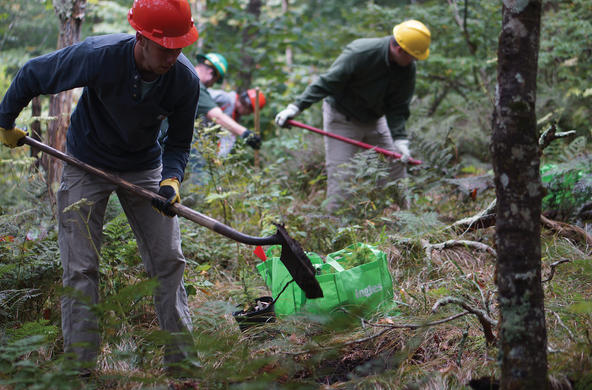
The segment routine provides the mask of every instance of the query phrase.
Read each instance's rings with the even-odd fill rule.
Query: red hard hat
[[[128,21],[133,28],[142,35],[164,47],[171,49],[176,49],[185,47],[190,45],[196,41],[198,37],[198,33],[195,27],[191,12],[190,6],[187,0],[135,0],[131,8],[128,13]]]
[[[254,89],[250,89],[246,91],[249,99],[250,99],[253,110],[255,110],[256,104],[256,90]],[[266,102],[266,99],[264,95],[260,90],[259,92],[259,108],[261,109],[265,106]]]

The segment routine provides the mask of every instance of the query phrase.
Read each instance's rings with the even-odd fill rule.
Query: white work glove
[[[289,104],[286,108],[278,113],[275,118],[275,122],[278,126],[282,127],[286,127],[286,121],[293,118],[300,113],[300,109],[294,104]]]
[[[411,157],[410,152],[411,154],[409,147],[409,141],[405,139],[399,139],[395,141],[394,142],[394,147],[397,152],[401,154],[400,162],[407,163]]]

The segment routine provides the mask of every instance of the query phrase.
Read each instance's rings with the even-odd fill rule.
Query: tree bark
[[[293,55],[292,48],[289,44],[286,48],[285,53],[285,63],[288,68],[288,72],[292,66],[293,62]],[[289,0],[282,0],[282,12],[286,17],[289,11]]]
[[[42,110],[42,106],[41,101],[39,96],[35,96],[31,101],[32,115],[34,117],[40,117]],[[38,120],[36,120],[31,123],[31,132],[30,136],[34,139],[41,141],[41,122]],[[30,156],[35,158],[34,166],[38,168],[39,166],[39,156],[40,150],[31,146]]]
[[[60,21],[60,29],[57,48],[60,49],[80,41],[80,30],[84,15],[86,0],[54,0],[53,3],[55,12]],[[72,90],[59,93],[50,97],[49,110],[49,115],[57,117],[55,121],[49,122],[47,132],[47,143],[52,147],[64,152],[66,134],[70,121],[71,108],[72,102]],[[62,163],[46,156],[42,158],[42,164],[47,173],[47,178],[48,192],[52,206],[56,205],[56,193],[62,170]]]
[[[493,117],[492,151],[497,201],[496,238],[498,256],[496,276],[499,293],[500,317],[500,343],[501,377],[500,384],[502,389],[547,389],[547,342],[544,307],[544,297],[541,282],[540,218],[541,212],[542,187],[540,177],[540,161],[535,111],[537,66],[540,34],[541,0],[503,0],[502,25],[498,49],[497,95]]]
[[[205,14],[207,7],[207,0],[190,0],[190,3],[192,11],[192,16],[194,20],[195,25],[197,29],[200,34],[196,43],[196,45],[198,52],[202,52],[204,41],[202,34],[204,26],[204,21],[203,15]]]

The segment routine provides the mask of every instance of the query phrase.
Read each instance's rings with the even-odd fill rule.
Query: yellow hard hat
[[[421,60],[427,59],[429,55],[429,47],[431,39],[431,35],[429,29],[422,23],[416,20],[407,20],[393,27],[393,35],[399,46],[416,59]]]

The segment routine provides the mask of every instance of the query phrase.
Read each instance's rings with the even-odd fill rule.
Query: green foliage
[[[33,1],[6,1],[0,2],[0,62],[8,68],[10,74],[14,74],[23,63],[30,58],[47,52],[55,48],[58,35],[58,28],[52,8],[47,8],[48,2],[44,0],[35,0]]]
[[[34,209],[28,208],[39,201],[40,195],[34,181],[24,182],[17,188],[11,190],[8,178],[3,205],[9,210],[22,209],[17,213],[7,213],[4,209],[0,221],[0,319],[7,324],[19,324],[20,322],[34,320],[44,308],[51,307],[53,300],[52,296],[59,285],[60,271],[58,247],[55,233],[51,227],[51,222],[46,219],[49,212],[47,203],[43,203],[40,207]]]
[[[407,211],[401,211],[393,214],[393,222],[402,236],[412,237],[422,235],[428,232],[434,232],[444,227],[438,218],[438,214],[433,212],[422,214],[415,213]]]
[[[360,265],[368,263],[376,260],[376,256],[374,252],[367,246],[359,246],[354,248],[348,252],[343,252],[339,261],[344,269],[350,269]]]
[[[101,249],[101,256],[102,260],[101,264],[103,272],[112,269],[118,271],[127,271],[141,265],[141,259],[139,255],[135,238],[124,213],[120,213],[111,220],[106,223],[103,230],[103,245]]]
[[[576,129],[579,135],[586,135],[589,139],[590,119],[591,115],[590,94],[585,92],[587,83],[582,83],[582,75],[590,72],[592,68],[592,62],[589,50],[586,43],[592,31],[592,10],[586,0],[571,0],[563,2],[551,2],[543,15],[539,59],[539,85],[542,92],[538,92],[538,98],[544,105],[545,110],[561,109],[561,114],[558,120],[560,127],[568,129]]]
[[[103,0],[96,0],[87,2],[86,16],[82,26],[84,35],[97,35],[113,33],[123,33],[121,32],[133,33],[134,31],[127,21],[127,13],[132,3],[128,1],[122,2]]]
[[[189,168],[181,189],[182,202],[244,233],[259,236],[275,233],[273,222],[285,222],[289,232],[307,251],[330,253],[356,242],[374,243],[387,251],[404,323],[423,323],[436,300],[451,294],[498,312],[487,303],[495,296],[491,265],[478,251],[461,248],[435,251],[427,265],[425,243],[460,238],[445,228],[448,223],[482,210],[495,196],[492,189],[472,199],[452,188],[449,179],[485,174],[490,170],[489,141],[495,89],[497,40],[501,23],[501,2],[441,1],[336,0],[291,2],[285,14],[279,1],[265,2],[258,17],[246,12],[247,2],[240,0],[208,0],[206,10],[194,15],[202,41],[184,50],[192,62],[197,52],[219,51],[231,63],[224,89],[258,85],[269,99],[260,119],[265,142],[260,152],[261,168],[254,168],[253,152],[239,141],[236,152],[219,159],[216,147],[220,127],[202,124],[194,139],[204,166]],[[478,322],[469,315],[424,333],[415,330],[391,329],[382,337],[376,335],[384,329],[354,319],[345,326],[314,317],[288,319],[241,333],[229,314],[255,297],[268,294],[255,270],[254,250],[181,218],[182,247],[188,263],[185,279],[194,321],[194,351],[203,366],[196,381],[203,387],[252,387],[317,388],[319,383],[337,387],[380,388],[430,385],[434,388],[464,388],[463,379],[477,373],[496,374],[495,362],[483,358],[497,353],[485,347]],[[348,184],[353,200],[335,217],[323,211],[326,178],[322,137],[296,129],[277,129],[272,116],[328,68],[347,42],[357,38],[391,35],[393,25],[406,18],[422,19],[433,32],[430,59],[419,62],[416,92],[407,124],[413,155],[424,163],[410,169],[409,178],[401,182],[390,181],[387,161],[373,153],[361,153],[351,164],[352,179]],[[0,385],[14,388],[83,389],[75,374],[76,364],[61,354],[59,303],[60,268],[55,224],[41,173],[32,171],[27,149],[1,150],[0,181],[3,185],[0,224]],[[576,129],[577,137],[569,142],[554,142],[545,151],[542,162],[555,164],[544,205],[560,209],[569,216],[592,196],[589,191],[591,108],[589,44],[592,10],[586,0],[545,2],[538,71],[537,114],[555,121],[559,129]],[[106,215],[101,253],[100,304],[93,308],[100,320],[104,348],[100,363],[105,382],[96,388],[163,387],[160,368],[163,346],[170,336],[158,330],[151,298],[156,282],[146,278],[134,237],[118,202],[110,200]],[[590,347],[584,332],[590,328],[589,262],[573,242],[547,233],[543,237],[543,267],[560,258],[576,258],[571,265],[558,269],[554,280],[546,285],[546,307],[557,311],[565,323],[557,326],[549,314],[550,345],[564,352],[549,355],[552,369],[577,372],[581,389],[590,370]],[[30,57],[54,50],[58,26],[50,2],[35,1],[0,4],[0,91],[4,94],[15,71]],[[125,17],[130,1],[89,1],[82,35],[131,31]],[[321,128],[320,104],[312,105],[298,119]],[[461,237],[495,245],[491,229],[464,233]],[[393,323],[387,312],[377,314],[377,326]],[[471,331],[463,348],[459,330],[466,325]],[[391,204],[410,199],[410,209],[399,210]],[[29,125],[31,116],[27,110],[17,122]],[[292,65],[285,64],[287,48],[292,49]],[[575,329],[573,342],[567,340],[565,329]],[[443,375],[433,367],[452,367]]]
[[[395,180],[390,173],[392,166],[389,161],[372,151],[367,151],[362,153],[358,153],[344,168],[352,175],[346,180],[344,180],[347,193],[350,198],[338,213],[343,216],[354,219],[371,219],[375,217],[384,209],[393,204],[404,204],[407,196],[404,181],[400,180]],[[376,188],[381,188],[380,192],[376,191]]]
[[[47,390],[52,389],[61,390],[80,389],[82,384],[77,377],[76,363],[67,361],[62,358],[51,360],[46,359],[44,355],[55,341],[55,327],[41,322],[27,325],[27,331],[22,331],[23,335],[30,332],[32,335],[15,339],[0,343],[0,385],[10,386],[11,389],[19,390],[24,389]]]
[[[592,158],[588,155],[584,155],[579,157],[573,157],[561,163],[543,165],[541,169],[542,180],[548,194],[543,198],[543,210],[553,210],[565,219],[575,219],[577,213],[581,207],[589,202],[592,197]],[[566,153],[570,154],[575,150],[580,148],[573,145],[584,138],[580,138],[573,141],[566,149]]]
[[[47,338],[43,341],[50,342],[54,342],[58,335],[58,327],[54,325],[50,324],[48,320],[39,320],[37,321],[24,323],[20,328],[14,329],[8,329],[6,333],[7,337],[12,340],[15,341],[21,340],[33,336],[38,335],[42,335]]]
[[[584,375],[581,379],[577,381],[575,386],[575,390],[583,390],[588,389],[592,387],[592,373],[589,373]]]

